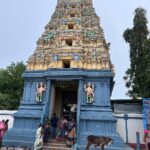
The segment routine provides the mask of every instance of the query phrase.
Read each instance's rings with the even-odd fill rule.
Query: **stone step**
[[[61,141],[57,142],[56,140],[50,140],[52,139],[48,140],[48,144],[49,142],[52,143],[65,143],[65,141]]]
[[[65,147],[61,147],[49,146],[43,146],[42,150],[74,150],[71,148]]]
[[[49,139],[47,143],[45,143],[42,149],[43,150],[74,150],[72,148],[68,148],[66,145],[66,142],[65,141],[61,141],[57,142],[56,140],[50,139]]]
[[[48,146],[61,147],[66,147],[66,144],[60,143],[48,143],[44,144],[44,146]]]

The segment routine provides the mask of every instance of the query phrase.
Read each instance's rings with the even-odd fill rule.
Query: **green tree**
[[[126,82],[126,87],[129,88],[127,94],[131,97],[135,99],[142,97],[150,97],[150,42],[148,28],[147,26],[148,22],[146,16],[146,10],[142,8],[138,8],[135,10],[135,14],[133,22],[133,28],[129,29],[126,29],[123,35],[124,38],[127,43],[129,43],[130,51],[129,49],[130,57],[130,68],[126,71],[126,75],[124,78]]]
[[[0,69],[0,109],[11,109],[9,110],[17,109],[20,103],[20,100],[22,96],[23,90],[23,81],[22,74],[25,70],[26,68],[23,62],[17,62],[16,65],[13,61],[10,66],[9,66],[5,69]]]

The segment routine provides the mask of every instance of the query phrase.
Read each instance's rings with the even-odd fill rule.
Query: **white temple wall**
[[[9,127],[9,129],[12,128],[14,119],[13,116],[13,114],[17,112],[18,111],[12,111],[4,110],[0,110],[0,121],[9,119],[8,129]]]
[[[142,114],[128,114],[128,118],[129,118],[127,121],[127,129],[128,143],[136,143],[136,132],[139,132],[140,136],[140,143],[143,144],[144,144],[143,140],[143,136],[144,130],[143,121]],[[116,124],[117,131],[121,136],[125,142],[127,141],[126,134],[126,126],[124,116],[124,114],[114,114],[117,118],[117,126]]]

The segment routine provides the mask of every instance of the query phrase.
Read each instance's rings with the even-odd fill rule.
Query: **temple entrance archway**
[[[50,105],[50,111],[49,116],[51,117],[54,112],[59,118],[63,115],[68,119],[73,116],[74,116],[76,120],[77,112],[78,94],[78,81],[53,81],[52,84],[52,91]]]

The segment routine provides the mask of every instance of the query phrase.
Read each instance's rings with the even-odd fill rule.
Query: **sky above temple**
[[[26,63],[29,57],[34,51],[36,47],[36,42],[43,32],[46,25],[50,19],[52,14],[54,11],[56,6],[57,0],[0,0],[0,68],[4,68],[12,62],[22,61]],[[111,43],[110,50],[111,60],[115,67],[115,72],[116,74],[114,80],[115,80],[115,84],[112,96],[112,99],[122,99],[129,98],[125,94],[127,90],[125,86],[125,82],[123,81],[123,77],[126,71],[130,64],[129,59],[129,49],[128,45],[124,40],[122,35],[126,28],[131,28],[133,24],[134,11],[137,7],[141,7],[147,9],[147,16],[149,23],[150,21],[150,1],[148,0],[93,0],[95,10],[97,14],[100,18],[101,26],[104,31],[106,41]],[[150,22],[148,27],[150,28]]]

